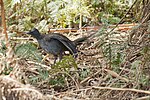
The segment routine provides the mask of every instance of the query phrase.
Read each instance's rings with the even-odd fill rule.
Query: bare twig
[[[5,34],[5,40],[7,45],[8,43],[8,35],[6,31],[6,26],[5,13],[3,0],[0,0],[1,6],[1,10],[2,16],[1,14],[2,18],[2,22],[3,30],[3,34]]]
[[[138,0],[135,0],[133,4],[131,6],[126,13],[121,19],[115,26],[115,27],[108,32],[108,34],[112,32],[117,26],[118,28],[118,26],[123,20],[126,16],[136,3]]]
[[[86,82],[86,81],[90,79],[94,76],[95,76],[101,72],[103,70],[100,70],[95,73],[86,78],[79,83],[82,84]]]
[[[141,90],[135,89],[125,88],[121,88],[107,87],[100,87],[94,86],[91,88],[98,89],[103,90],[101,89],[109,90],[113,90],[124,91],[128,91],[141,93],[150,94],[150,91]]]

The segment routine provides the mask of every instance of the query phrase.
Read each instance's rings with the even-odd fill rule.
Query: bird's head
[[[40,38],[41,34],[40,33],[38,30],[39,29],[34,28],[28,32],[26,33],[29,34],[33,37],[37,39]]]

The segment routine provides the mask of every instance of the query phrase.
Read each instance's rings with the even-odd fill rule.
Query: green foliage
[[[114,24],[118,22],[118,19],[119,21],[121,17],[122,18],[124,14],[131,5],[128,4],[130,3],[126,1],[128,0],[121,0],[117,1],[111,0],[102,0],[104,1],[98,0],[91,0],[93,1],[89,2],[92,6],[91,6],[94,10],[94,12],[91,12],[93,16],[93,17],[97,17],[98,20],[94,20],[100,22],[104,23],[103,22],[104,19],[108,21],[110,24]]]
[[[39,82],[44,83],[42,84],[46,83],[52,85],[56,85],[63,86],[64,84],[64,82],[66,75],[62,74],[57,75],[59,73],[57,72],[53,73],[55,74],[50,73],[50,71],[43,68],[39,67],[37,71],[38,71],[39,74],[35,76],[30,76],[29,78],[29,82],[32,84],[37,84]],[[55,75],[56,74],[56,77]]]
[[[132,77],[135,82],[139,83],[138,88],[140,88],[140,86],[148,86],[150,84],[149,77],[149,73],[147,76],[145,72],[144,74],[144,71],[141,67],[142,64],[143,66],[143,61],[139,60],[135,60],[135,61],[131,63],[131,70],[132,70],[136,71],[134,72]]]
[[[106,22],[109,24],[117,24],[120,20],[120,18],[119,17],[115,17],[112,15],[104,15],[106,14],[102,15],[101,20],[102,23],[105,24],[106,24]]]
[[[5,41],[1,41],[0,53],[4,56],[6,56],[6,52],[7,48],[5,43],[3,42]]]
[[[65,78],[68,77],[69,73],[72,68],[77,69],[77,65],[75,61],[75,60],[72,55],[68,56],[64,56],[64,58],[59,62],[57,62],[54,66],[53,64],[50,71],[49,69],[49,73],[53,75],[53,74],[57,74],[53,79],[52,77],[49,81],[49,84],[54,85],[62,85],[60,86],[64,85],[65,81]]]
[[[38,69],[38,73],[40,73],[36,76],[32,76],[28,79],[31,79],[29,80],[32,84],[36,84],[37,82],[41,82],[43,81],[51,85],[54,85],[63,86],[65,83],[66,76],[67,78],[71,69],[72,68],[73,68],[77,69],[77,65],[73,57],[72,56],[71,54],[70,56],[66,56],[61,60],[63,61],[58,62],[54,65],[51,66],[51,69],[47,70],[43,68],[39,67]]]
[[[51,85],[64,86],[65,82],[65,76],[61,75],[60,75],[55,78],[53,78],[49,80],[49,84]]]
[[[140,66],[142,62],[139,60],[137,60],[133,62],[131,67],[133,68],[131,69],[136,69],[140,67],[138,66]]]
[[[20,27],[17,27],[17,30],[26,30],[36,26],[37,27],[39,27],[37,23],[38,23],[44,19],[47,20],[50,18],[49,14],[47,12],[47,2],[51,1],[49,0],[44,0],[40,1],[36,0],[28,1],[30,0],[5,0],[6,12],[9,26],[10,25],[16,24]],[[45,28],[44,30],[46,30]]]
[[[35,60],[39,62],[43,59],[42,58],[41,54],[38,50],[36,46],[31,43],[27,43],[25,44],[21,44],[16,47],[15,52],[15,53],[18,57],[32,60]]]
[[[43,31],[48,30],[49,26],[52,27],[71,27],[74,25],[79,24],[80,20],[84,23],[92,25],[96,25],[94,24],[100,22],[104,19],[108,20],[109,23],[113,24],[117,23],[119,19],[123,16],[124,12],[128,9],[130,3],[126,2],[122,2],[127,0],[118,1],[110,0],[103,1],[97,0],[52,0],[39,0],[41,1],[35,0],[4,0],[6,8],[6,13],[8,25],[13,25],[13,24],[17,25],[16,30],[28,30],[34,27],[37,27]],[[80,19],[79,15],[82,15],[82,19]],[[38,23],[40,23],[45,23],[42,25]]]
[[[150,82],[149,80],[149,76],[144,74],[141,74],[141,76],[139,80],[140,82],[140,86],[142,83],[142,86],[149,86]]]
[[[143,53],[144,59],[145,61],[143,62],[150,62],[150,47],[148,45],[144,47],[141,53],[142,55]]]
[[[2,74],[6,75],[10,75],[8,74],[14,69],[8,65],[10,64],[7,63],[7,61],[2,61],[2,65],[5,66],[4,69],[3,71],[2,69]],[[0,54],[0,56],[4,58],[5,56],[6,58],[6,53],[7,49],[6,44],[5,45],[4,41],[1,41]],[[1,65],[1,67],[2,67],[2,66]],[[0,72],[0,74],[1,74],[1,73]]]
[[[52,2],[48,5],[49,10],[50,8],[51,13],[50,13],[52,17],[54,22],[61,25],[59,26],[62,27],[66,27],[64,26],[69,25],[72,23],[70,22],[78,23],[78,19],[77,19],[81,13],[83,16],[84,17],[90,17],[90,14],[91,8],[88,8],[90,7],[86,4],[86,0],[70,0],[64,1],[66,0],[59,1],[61,0],[57,0]]]
[[[99,38],[99,42],[98,47],[101,47],[102,50],[104,55],[107,59],[107,63],[108,62],[110,66],[114,66],[114,68],[117,68],[122,62],[124,60],[125,54],[122,53],[125,49],[127,45],[125,41],[120,41],[116,39],[118,38],[115,38],[116,34],[115,32],[107,33],[107,31],[106,30],[109,25],[107,22],[108,21],[105,21],[106,25],[100,29],[97,35]]]
[[[117,57],[112,60],[112,64],[116,66],[119,66],[122,61],[121,54],[120,52],[117,52],[116,56],[113,57]]]
[[[76,69],[77,69],[77,65],[74,58],[73,59],[72,55],[68,56],[64,56],[64,57],[61,61],[56,63],[56,64],[52,66],[52,69],[56,71],[54,72],[65,71],[67,72],[70,71],[70,67],[71,69],[72,67]]]
[[[38,70],[38,75],[34,76],[34,75],[29,77],[29,81],[30,83],[35,84],[39,82],[41,82],[49,79],[49,71],[39,66],[38,67],[37,72]]]
[[[90,73],[90,69],[84,69],[82,70],[81,71],[81,72],[79,76],[80,76],[79,79],[82,80],[86,78],[89,74]]]
[[[5,75],[9,75],[10,73],[13,69],[12,67],[5,67],[3,71],[4,76]]]

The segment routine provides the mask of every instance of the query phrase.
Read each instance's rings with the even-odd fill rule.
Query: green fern
[[[68,56],[64,56],[64,57],[61,61],[56,63],[56,64],[52,66],[52,70],[53,69],[57,70],[58,69],[62,71],[67,71],[71,70],[69,69],[73,67],[76,69],[77,69],[77,65],[74,58],[73,59],[72,55]]]
[[[47,70],[43,68],[39,67],[37,70],[39,74],[36,76],[30,76],[29,81],[31,84],[35,84],[39,82],[42,82],[47,83],[51,85],[60,86],[64,86],[65,84],[65,79],[70,77],[67,75],[69,74],[70,76],[70,70],[72,67],[76,69],[77,69],[77,65],[73,57],[72,56],[72,55],[68,56],[64,56],[64,57],[61,61],[56,63],[55,65],[51,66],[51,69],[49,70]]]
[[[65,83],[65,78],[69,76],[67,75],[70,73],[70,69],[73,68],[77,69],[77,65],[75,61],[75,60],[72,55],[68,56],[64,56],[64,57],[61,61],[56,63],[56,64],[51,67],[53,69],[49,70],[49,73],[55,75],[55,77],[50,79],[49,84],[54,85],[63,86]],[[57,74],[57,75],[54,74],[58,73]],[[67,72],[68,74],[66,74]]]
[[[42,56],[40,52],[38,50],[36,46],[31,43],[25,43],[27,44],[22,44],[16,47],[15,52],[15,53],[18,57],[27,59],[31,60],[35,60],[39,62],[42,60]]]
[[[122,52],[127,46],[128,45],[124,43],[126,42],[121,41],[123,42],[117,41],[119,40],[114,40],[114,37],[116,33],[114,32],[108,33],[106,30],[108,26],[108,24],[105,25],[107,26],[105,26],[100,30],[99,31],[97,35],[99,38],[99,42],[98,46],[101,47],[102,51],[104,55],[107,59],[107,61],[109,64],[109,66],[113,66],[115,67],[120,65],[123,60],[125,55],[124,56]]]

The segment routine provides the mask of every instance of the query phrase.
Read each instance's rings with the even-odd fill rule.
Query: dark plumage
[[[77,57],[77,53],[78,51],[76,47],[79,44],[87,39],[88,37],[79,38],[73,41],[69,40],[66,36],[62,36],[64,35],[58,33],[44,34],[40,34],[40,32],[35,28],[33,29],[26,34],[30,34],[32,37],[36,38],[41,48],[47,52],[48,53],[49,53],[53,54],[55,58],[54,62],[54,64],[59,56],[60,61],[61,60],[65,51],[69,51],[71,55],[72,54],[75,57]]]

